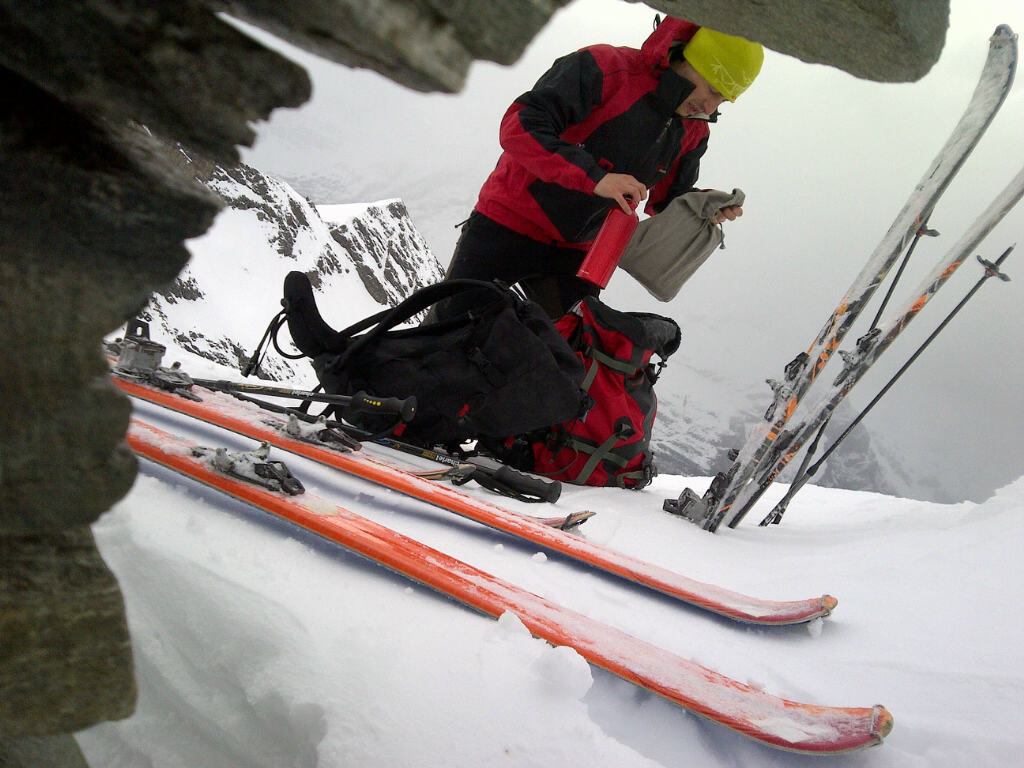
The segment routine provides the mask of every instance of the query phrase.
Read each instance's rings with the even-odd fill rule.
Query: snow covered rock
[[[227,204],[206,235],[188,242],[192,257],[186,269],[169,285],[155,293],[141,316],[151,322],[151,337],[175,352],[187,352],[237,370],[247,359],[271,317],[279,310],[283,279],[292,269],[306,272],[313,282],[324,318],[338,329],[400,301],[414,290],[443,278],[441,267],[414,226],[402,200],[316,207],[285,183],[244,165],[226,169],[208,162],[180,148],[180,159]],[[259,372],[262,377],[288,381],[294,385],[314,383],[308,366],[271,355]],[[288,341],[286,332],[281,334],[282,344]]]

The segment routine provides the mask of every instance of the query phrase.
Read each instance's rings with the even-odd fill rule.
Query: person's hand
[[[743,215],[743,210],[741,206],[734,205],[724,207],[719,210],[712,219],[712,224],[718,224],[725,220],[728,220],[732,221]]]
[[[633,209],[626,198],[630,198],[637,206],[641,201],[647,198],[647,189],[642,183],[629,174],[607,173],[596,185],[594,191],[595,195],[616,201],[625,213],[632,213]]]

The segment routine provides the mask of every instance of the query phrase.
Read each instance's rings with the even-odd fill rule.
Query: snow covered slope
[[[574,652],[535,641],[512,615],[495,623],[255,512],[147,466],[133,493],[94,527],[100,547],[125,592],[140,687],[139,709],[131,719],[92,728],[78,737],[92,764],[108,766],[365,766],[369,768],[515,766],[550,768],[569,766],[793,766],[806,760],[758,746],[590,667]],[[740,627],[633,589],[438,510],[289,458],[289,464],[315,492],[558,602],[773,693],[812,702],[861,706],[884,703],[895,715],[897,725],[883,747],[829,761],[829,765],[944,768],[1012,766],[1024,745],[1024,650],[1020,643],[1024,620],[1014,608],[1024,597],[1017,543],[1024,532],[1024,478],[983,504],[939,505],[864,493],[808,487],[793,503],[782,526],[765,530],[749,525],[713,536],[660,511],[660,500],[702,479],[662,476],[644,492],[567,488],[555,510],[597,509],[581,536],[734,589],[782,599],[829,592],[841,600],[834,616],[813,626],[773,630]],[[203,428],[195,434],[209,445],[231,439]]]
[[[315,285],[325,318],[339,329],[401,300],[415,289],[442,279],[441,267],[414,226],[401,199],[317,208],[286,184],[245,165],[225,170],[179,148],[167,149],[227,203],[207,234],[188,243],[192,258],[183,273],[168,287],[154,295],[142,316],[152,322],[151,336],[176,352],[186,352],[237,370],[251,353],[271,317],[279,311],[283,279],[290,270],[306,271]],[[316,383],[307,364],[288,361],[274,355],[260,372],[262,376],[289,381],[294,387]]]

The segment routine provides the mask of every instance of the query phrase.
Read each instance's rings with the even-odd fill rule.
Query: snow
[[[99,725],[77,736],[91,764],[119,767],[232,766],[532,766],[793,766],[809,760],[759,745],[587,664],[574,650],[537,641],[512,613],[494,621],[270,517],[146,463],[133,492],[93,527],[102,553],[123,585],[140,688],[136,713],[127,720]],[[1016,547],[1024,530],[1024,477],[981,504],[946,505],[808,486],[794,499],[782,525],[759,529],[755,522],[786,489],[777,486],[741,527],[712,535],[661,511],[661,501],[688,486],[703,491],[707,479],[661,476],[644,492],[566,487],[557,505],[512,505],[532,514],[563,514],[586,508],[598,511],[579,535],[679,572],[739,591],[782,600],[830,593],[840,598],[833,617],[804,626],[770,629],[738,625],[676,603],[395,493],[278,453],[315,493],[547,598],[772,694],[813,703],[848,706],[883,704],[895,715],[895,728],[883,746],[827,760],[837,766],[1002,766],[1014,764],[1024,744],[1024,650],[1022,646],[1024,583]],[[247,447],[244,441],[140,405],[141,416],[184,430],[203,444]]]
[[[383,207],[394,202],[401,202],[397,197],[389,200],[383,200],[376,203],[357,203],[326,205],[317,205],[316,209],[323,221],[332,224],[345,224],[366,214],[371,207]]]
[[[188,242],[192,258],[180,278],[193,281],[205,290],[200,312],[193,301],[161,304],[166,318],[165,327],[189,334],[212,336],[212,329],[217,329],[223,339],[254,345],[262,328],[279,309],[284,275],[291,269],[304,269],[315,263],[332,241],[326,223],[314,214],[312,207],[283,183],[277,182],[278,189],[267,186],[304,211],[309,226],[296,228],[298,239],[292,244],[289,257],[282,257],[274,243],[281,237],[278,225],[261,218],[259,208],[245,209],[227,207],[219,213],[214,225],[204,235]],[[364,291],[348,290],[346,294],[346,312],[354,319],[380,311],[381,306]],[[239,196],[253,194],[243,184],[231,184],[228,191]],[[353,207],[353,216],[370,206]],[[226,300],[226,296],[245,297],[244,301]],[[337,276],[331,283],[342,281]]]

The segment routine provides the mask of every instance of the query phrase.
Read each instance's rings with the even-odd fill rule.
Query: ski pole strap
[[[272,339],[275,347],[282,356],[291,359],[297,359],[303,355],[293,355],[284,353],[277,344],[276,338],[278,331],[287,318],[286,310],[282,310],[273,317],[251,356],[242,370],[241,375],[246,378],[254,373],[269,349],[268,340]]]
[[[359,349],[423,311],[443,300],[467,291],[480,290],[489,291],[507,306],[513,307],[519,300],[514,293],[499,283],[465,278],[444,281],[424,287],[396,306],[366,318],[337,333],[336,342],[337,347],[343,339],[351,342],[347,347],[341,346],[340,354],[333,365],[339,368]]]

